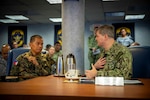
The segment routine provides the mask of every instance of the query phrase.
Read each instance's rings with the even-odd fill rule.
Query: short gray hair
[[[99,34],[103,34],[101,35],[107,34],[109,37],[114,38],[114,26],[110,25],[103,25],[99,27],[94,31],[99,32]]]

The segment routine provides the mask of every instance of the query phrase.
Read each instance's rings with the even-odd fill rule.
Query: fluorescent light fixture
[[[62,22],[62,18],[49,18],[50,21],[55,22]]]
[[[22,15],[5,15],[5,17],[16,20],[28,20],[30,19]]]
[[[108,16],[112,17],[113,16],[124,16],[126,14],[123,12],[106,12],[105,15]]]
[[[141,14],[143,15],[127,15],[125,16],[125,20],[132,20],[139,19],[143,19],[145,16],[145,14]]]
[[[62,3],[62,0],[46,0],[51,4],[58,4]]]
[[[9,19],[0,19],[0,22],[5,23],[18,23],[20,22],[15,20]]]
[[[107,1],[105,2],[109,1],[107,2],[112,1],[120,1],[118,0],[102,0],[103,2]]]

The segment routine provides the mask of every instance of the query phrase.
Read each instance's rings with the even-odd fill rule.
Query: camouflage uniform
[[[30,78],[38,76],[43,76],[50,75],[51,73],[51,67],[49,63],[48,65],[48,62],[46,58],[46,54],[42,54],[42,53],[36,56],[37,62],[38,60],[39,65],[37,66],[31,62],[30,63],[26,57],[31,56],[33,56],[30,50],[29,52],[27,52],[18,56],[17,58],[17,62],[18,62],[15,66],[14,64],[11,70],[10,75],[21,76],[25,78]]]
[[[6,75],[6,71],[7,61],[0,56],[0,76],[5,76]]]
[[[127,79],[131,78],[132,72],[132,55],[130,51],[129,51],[127,47],[123,46],[120,44],[116,42],[115,42],[111,48],[109,49],[111,50],[106,51],[102,50],[100,54],[100,57],[103,57],[105,54],[106,58],[106,65],[105,63],[104,68],[98,70],[98,74],[96,75],[101,76],[122,76],[126,79]]]
[[[88,57],[90,64],[90,68],[92,63],[94,64],[97,60],[98,56],[97,58],[98,54],[96,55],[93,54],[92,48],[100,49],[100,47],[98,47],[97,42],[96,42],[94,34],[93,34],[89,36],[88,41],[89,52],[88,53]]]
[[[49,55],[48,53],[46,56],[46,58],[48,62],[49,66],[51,66],[51,72],[49,73],[54,74],[56,73],[56,63]]]
[[[57,59],[59,55],[62,55],[62,51],[60,50],[59,52],[55,52],[53,56],[52,55],[52,59],[56,62],[57,62]]]

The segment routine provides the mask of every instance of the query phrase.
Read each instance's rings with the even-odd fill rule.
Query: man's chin
[[[35,52],[40,53],[42,52],[42,50],[38,50]]]

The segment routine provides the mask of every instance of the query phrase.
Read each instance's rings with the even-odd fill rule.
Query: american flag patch
[[[16,59],[13,63],[13,65],[17,65],[18,63],[18,61]]]

